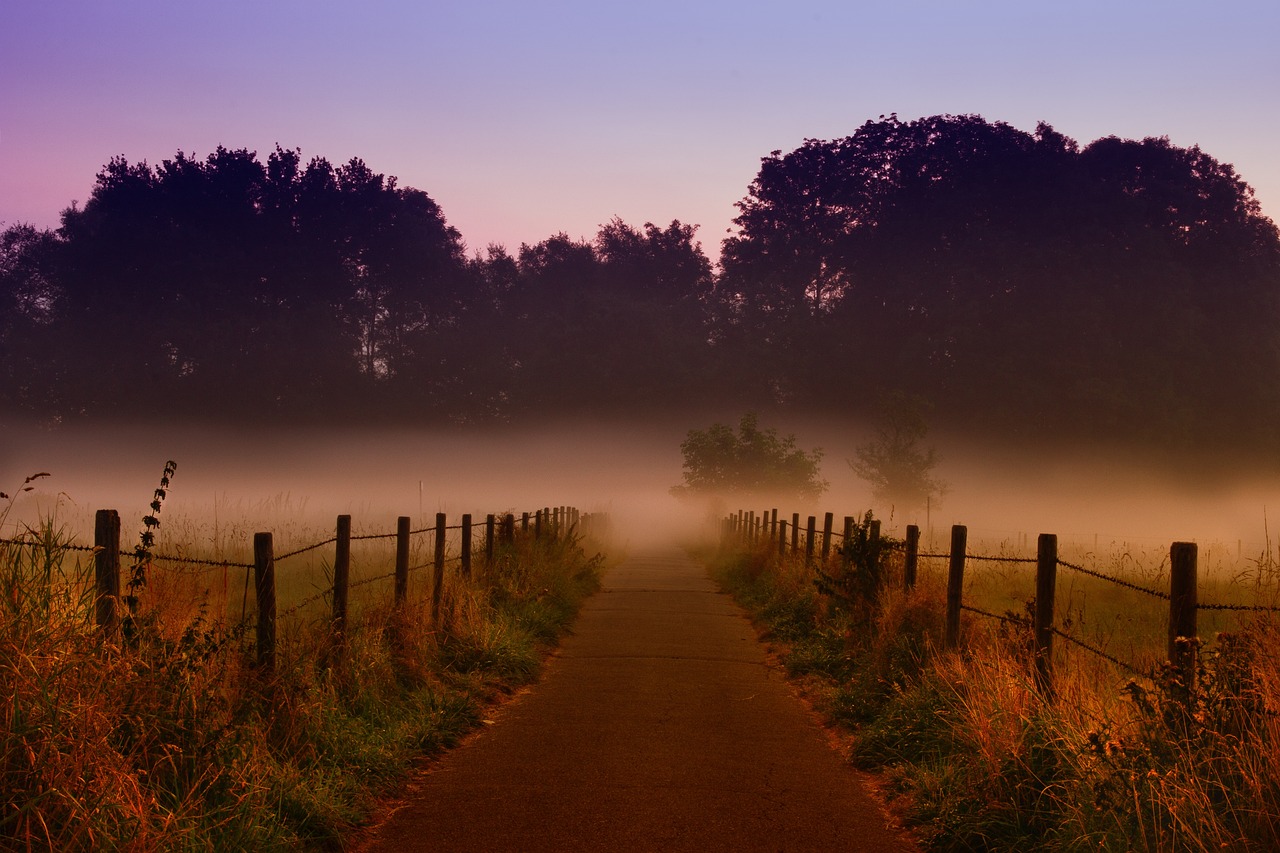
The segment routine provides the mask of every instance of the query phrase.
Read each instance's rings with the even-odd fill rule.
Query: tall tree
[[[906,122],[892,116],[867,123],[845,140],[809,140],[791,154],[771,153],[739,206],[738,233],[724,242],[721,304],[728,306],[726,338],[755,360],[752,368],[811,404],[862,406],[867,394],[850,383],[831,384],[831,370],[855,371],[884,388],[910,388],[938,402],[940,412],[979,423],[995,420],[1027,429],[1197,442],[1226,421],[1239,430],[1280,411],[1280,345],[1268,329],[1280,313],[1280,239],[1248,187],[1232,170],[1197,149],[1178,149],[1166,139],[1101,140],[1083,148],[1043,123],[1031,134],[975,116],[937,116]]]
[[[355,158],[337,169],[320,157],[301,167],[301,152],[277,148],[264,166],[252,151],[220,148],[202,160],[181,152],[156,167],[115,158],[101,171],[86,206],[65,210],[58,236],[56,325],[67,356],[69,394],[91,409],[133,411],[152,404],[205,415],[224,414],[318,415],[330,407],[336,394],[370,394],[408,358],[410,337],[447,322],[459,311],[464,264],[462,241],[433,200],[420,190],[404,189]],[[115,388],[103,385],[102,374],[115,377]]]
[[[517,263],[517,281],[505,303],[510,332],[505,334],[519,378],[512,393],[519,408],[631,410],[642,400],[647,407],[679,405],[692,397],[707,343],[702,304],[712,286],[711,265],[694,237],[696,228],[674,221],[666,229],[647,223],[639,230],[616,218],[602,226],[594,241],[575,241],[560,233],[538,244],[521,246]]]

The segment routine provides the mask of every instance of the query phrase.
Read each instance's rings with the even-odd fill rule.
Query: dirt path
[[[605,576],[605,589],[589,601],[539,686],[504,709],[497,724],[432,766],[418,781],[410,801],[374,832],[368,851],[779,851],[910,851],[916,848],[887,827],[883,812],[835,751],[777,670],[770,667],[748,621],[728,596],[718,593],[700,566],[676,550],[634,556]]]

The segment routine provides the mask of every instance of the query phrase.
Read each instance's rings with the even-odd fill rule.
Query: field
[[[299,505],[284,497],[270,506],[248,506],[243,517],[164,517],[142,585],[128,590],[137,606],[119,608],[123,628],[114,638],[95,626],[93,553],[83,547],[84,518],[50,516],[4,529],[8,542],[0,545],[0,690],[8,698],[0,715],[0,849],[98,850],[291,849],[336,845],[377,810],[380,796],[395,787],[422,757],[447,747],[485,720],[487,706],[536,678],[543,657],[599,580],[599,545],[570,530],[537,538],[520,530],[486,562],[479,537],[471,577],[460,576],[456,541],[449,546],[439,621],[430,619],[432,568],[426,537],[414,537],[407,603],[394,607],[388,571],[394,563],[394,539],[358,540],[352,546],[350,608],[346,631],[338,638],[330,626],[332,545],[281,562],[276,658],[268,668],[254,658],[254,582],[243,565],[254,528],[270,526],[280,538],[277,553],[332,538],[333,532],[308,526]]]
[[[822,595],[816,587],[817,568],[836,578],[845,570],[839,559],[806,567],[803,557],[734,542],[706,556],[718,578],[751,610],[817,708],[850,736],[852,760],[881,774],[895,809],[933,850],[1273,850],[1280,847],[1280,628],[1273,612],[1212,611],[1201,614],[1198,668],[1191,686],[1165,666],[1169,603],[1095,577],[1059,568],[1056,625],[1091,648],[1059,640],[1054,647],[1054,692],[1041,693],[1033,676],[1034,647],[1027,615],[1034,592],[1034,565],[968,560],[963,604],[1001,618],[964,611],[959,649],[944,651],[946,560],[922,560],[917,586],[909,593],[901,588],[901,553],[889,552],[882,567],[883,583],[870,594]],[[1270,606],[1278,604],[1275,551],[1237,560],[1231,547],[1206,545],[1203,553],[1221,555],[1201,573],[1200,601]],[[1065,549],[1060,559],[1147,589],[1168,589],[1169,552],[1117,546],[1104,553]],[[969,543],[968,553],[1005,557],[1027,557],[1023,540]]]

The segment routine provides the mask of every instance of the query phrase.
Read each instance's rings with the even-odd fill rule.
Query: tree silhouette
[[[741,417],[736,433],[731,426],[717,423],[704,430],[691,430],[681,445],[683,456],[683,482],[670,490],[678,497],[711,496],[757,496],[784,499],[810,500],[819,497],[829,484],[820,477],[821,450],[804,451],[798,448],[794,436],[780,437],[775,428],[762,429],[755,414],[749,413]]]
[[[947,484],[932,474],[939,461],[935,448],[922,446],[928,432],[925,416],[926,403],[921,399],[899,391],[885,396],[880,403],[875,438],[855,449],[855,457],[847,462],[858,476],[871,484],[876,502],[906,511],[922,508],[932,501],[935,506],[946,491]]]
[[[742,351],[747,374],[786,389],[796,405],[865,409],[868,394],[855,383],[828,383],[831,368],[865,370],[879,388],[912,388],[975,428],[996,421],[1038,436],[1128,437],[1154,443],[1201,447],[1223,427],[1261,440],[1260,425],[1280,410],[1280,341],[1269,329],[1280,310],[1280,237],[1236,172],[1195,148],[1181,150],[1162,137],[1136,141],[1105,138],[1083,148],[1043,123],[1031,134],[975,116],[937,116],[906,122],[893,116],[866,123],[849,138],[807,141],[795,151],[767,156],[739,209],[738,232],[724,242],[720,289],[727,340]]]

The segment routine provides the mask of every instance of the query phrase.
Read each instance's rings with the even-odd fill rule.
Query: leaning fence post
[[[443,589],[444,560],[446,536],[446,513],[437,513],[436,517],[433,568],[433,584],[431,610],[431,618],[433,627],[438,627]]]
[[[276,608],[273,541],[271,532],[261,532],[254,535],[255,588],[257,601],[257,621],[256,632],[257,662],[262,669],[270,670],[274,667],[276,639]]]
[[[1056,587],[1056,570],[1058,562],[1057,537],[1053,534],[1040,534],[1038,540],[1034,629],[1036,648],[1036,675],[1037,685],[1043,695],[1050,697],[1053,693],[1053,670],[1052,654],[1054,627],[1054,603]]]
[[[920,530],[919,525],[907,525],[906,532],[904,566],[904,588],[909,591],[914,588],[917,576]]]
[[[120,579],[120,520],[117,510],[102,510],[95,512],[95,550],[94,554],[96,595],[96,623],[108,638],[114,637],[119,627]]]
[[[403,605],[407,596],[407,587],[410,546],[410,529],[411,521],[410,517],[401,516],[397,520],[394,596],[394,601],[397,608]]]
[[[834,516],[832,512],[825,512],[822,537],[821,556],[823,563],[829,558],[831,546],[832,533]]]
[[[963,525],[953,525],[952,530],[950,560],[946,604],[944,648],[955,649],[959,643],[963,577],[967,539],[967,528]]]
[[[460,561],[460,570],[463,578],[469,578],[471,573],[472,529],[472,517],[470,513],[462,515],[461,528]]]
[[[1183,685],[1188,692],[1194,689],[1196,651],[1194,641],[1197,636],[1197,544],[1188,542],[1173,542],[1170,553],[1170,610],[1168,634],[1169,661],[1181,676]]]
[[[331,630],[334,637],[340,641],[345,633],[348,604],[350,560],[351,515],[346,515],[337,515],[335,555],[333,569],[333,588]]]

